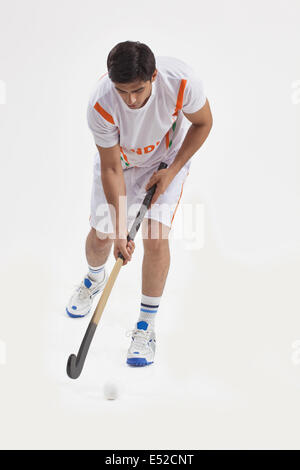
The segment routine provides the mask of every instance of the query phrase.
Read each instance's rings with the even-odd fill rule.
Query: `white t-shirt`
[[[111,147],[119,143],[121,152],[120,156],[123,169],[134,166],[143,167],[149,167],[161,161],[168,161],[180,147],[188,129],[191,123],[185,117],[182,112],[193,113],[202,108],[206,101],[202,82],[195,74],[191,67],[178,59],[170,57],[156,57],[156,66],[158,73],[156,79],[152,84],[152,92],[147,102],[142,108],[130,109],[122,99],[115,88],[113,83],[106,74],[99,79],[90,97],[87,112],[88,124],[92,132],[96,144],[102,147]]]

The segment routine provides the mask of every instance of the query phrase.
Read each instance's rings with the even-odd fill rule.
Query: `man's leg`
[[[142,291],[140,311],[140,315],[138,321],[138,325],[145,326],[144,321],[153,329],[156,315],[163,292],[169,269],[170,263],[169,236],[170,228],[163,224],[153,219],[145,219],[143,224],[142,231],[144,250],[144,255],[142,267]]]
[[[170,263],[170,256],[168,236],[170,229],[165,225],[151,219],[144,219],[142,226],[142,232],[144,248],[144,255],[142,269],[142,292],[140,314],[133,333],[132,342],[128,351],[127,360],[128,364],[134,366],[145,366],[153,363],[154,359],[156,340],[154,329],[154,324],[155,318],[168,274]]]
[[[108,258],[111,248],[113,242],[112,238],[98,232],[92,227],[86,239],[86,256],[88,264],[88,272],[81,283],[76,289],[70,299],[66,309],[68,315],[74,318],[83,317],[90,312],[92,305],[94,296],[105,288],[107,277],[105,270],[105,264]]]
[[[86,240],[86,255],[87,261],[89,266],[97,266],[104,265],[106,262],[110,253],[111,247],[113,242],[113,238],[106,237],[98,232],[98,235],[94,228],[91,228]]]
[[[144,255],[142,269],[142,294],[151,297],[161,297],[163,292],[169,269],[170,263],[170,258],[169,241],[168,237],[170,230],[166,225],[151,219],[146,219],[143,223],[142,230],[144,250]]]

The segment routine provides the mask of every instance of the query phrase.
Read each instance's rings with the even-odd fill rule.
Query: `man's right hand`
[[[118,254],[121,253],[124,257],[123,266],[127,264],[132,259],[132,255],[134,251],[135,247],[135,244],[133,240],[127,241],[127,238],[119,238],[114,240],[114,256],[117,261],[118,257]]]

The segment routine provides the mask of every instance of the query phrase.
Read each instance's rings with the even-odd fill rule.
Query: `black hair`
[[[145,44],[138,42],[126,41],[117,44],[110,52],[107,59],[107,63],[108,75],[111,80],[116,83],[129,83],[140,80],[145,82],[151,79],[156,68],[156,64],[154,55],[150,48]]]

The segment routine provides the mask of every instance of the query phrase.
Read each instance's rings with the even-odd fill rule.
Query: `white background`
[[[300,268],[300,131],[300,0],[287,0],[122,1],[70,0],[0,0],[0,81],[6,85],[6,99],[0,103],[1,205],[1,273],[0,448],[59,448],[134,449],[299,448],[300,336],[299,280]],[[132,327],[139,311],[142,244],[139,237],[133,261],[121,271],[90,352],[82,378],[71,382],[64,372],[68,354],[76,352],[89,320],[72,321],[64,315],[64,308],[74,286],[86,272],[84,246],[88,225],[94,143],[86,123],[86,104],[92,85],[106,70],[107,54],[116,43],[130,39],[147,43],[156,55],[176,56],[190,64],[202,78],[214,117],[214,127],[206,143],[194,158],[181,203],[202,204],[205,209],[205,242],[202,249],[188,250],[184,240],[173,240],[171,269],[157,320],[158,348],[156,364],[148,369],[131,370],[124,365],[129,340],[124,332]],[[120,399],[112,403],[104,400],[101,388],[108,379],[119,384]]]

